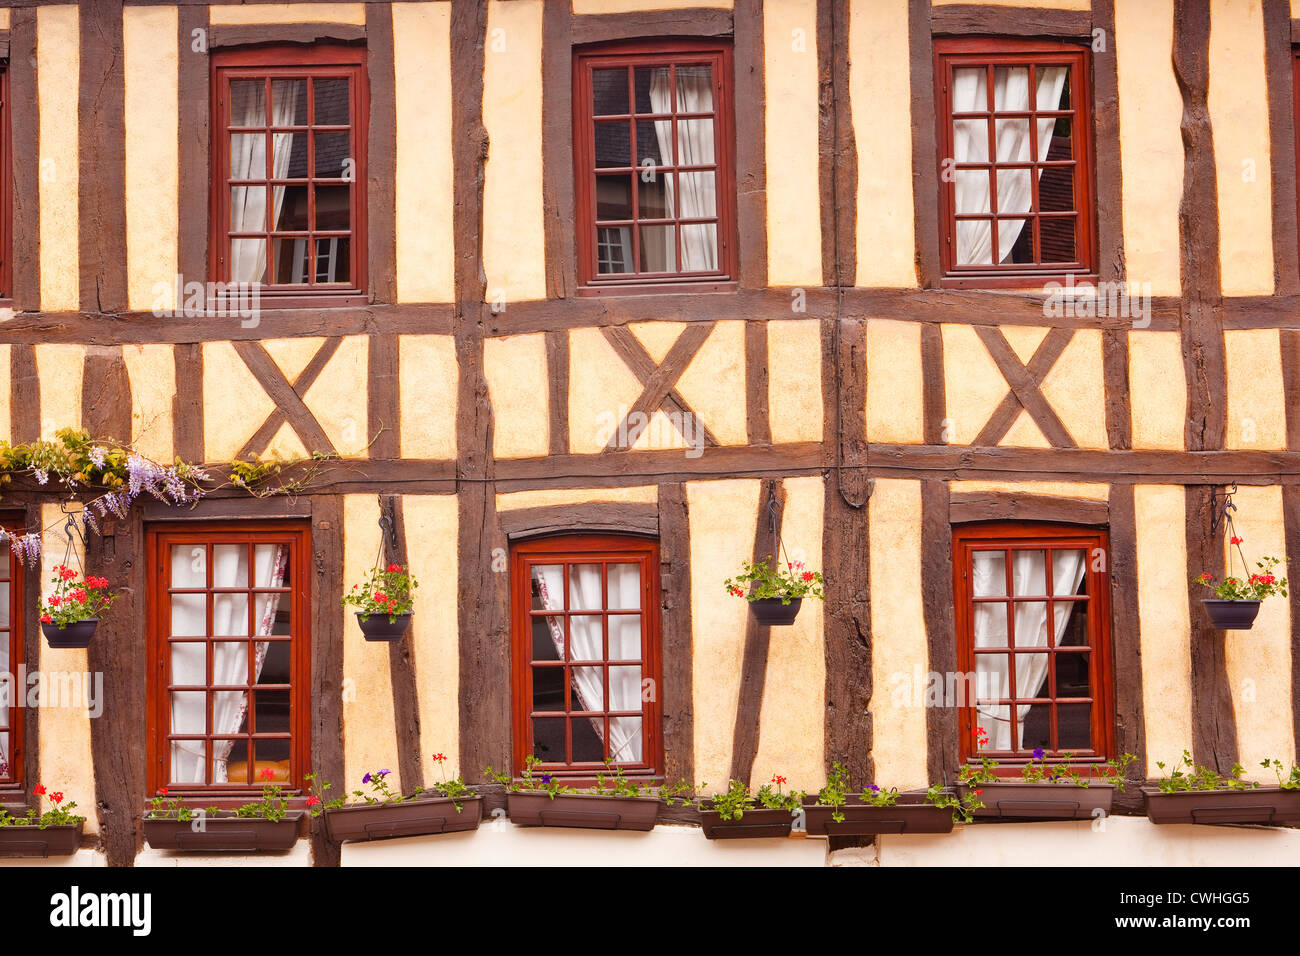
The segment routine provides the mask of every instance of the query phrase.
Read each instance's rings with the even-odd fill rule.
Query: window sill
[[[259,292],[256,301],[260,311],[281,310],[308,310],[332,308],[351,309],[367,307],[370,303],[368,293],[356,291],[346,293],[309,295]],[[219,298],[209,299],[206,304],[208,312],[217,315],[240,314],[248,309],[251,303],[251,296],[241,296],[237,294],[226,300]]]
[[[717,280],[701,281],[681,281],[654,283],[618,284],[594,284],[580,285],[576,290],[578,296],[594,296],[598,297],[617,296],[666,295],[673,294],[684,295],[724,293],[736,293],[739,289],[739,283],[734,280],[723,278]]]
[[[1045,287],[1049,283],[1055,283],[1060,286],[1071,282],[1075,288],[1085,284],[1097,285],[1099,278],[1095,272],[1062,272],[1009,275],[971,275],[951,274],[940,278],[940,289],[977,289],[1030,291],[1037,292],[1051,292]]]

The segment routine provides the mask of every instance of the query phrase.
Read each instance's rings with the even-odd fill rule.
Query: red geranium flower
[[[157,790],[160,795],[167,795],[169,791],[167,787],[162,787]]]
[[[386,595],[381,592],[375,592],[373,596],[373,600],[377,603],[381,604],[386,603],[388,599]]]
[[[63,792],[54,792],[49,795],[52,802],[58,804],[62,802],[64,798]]]
[[[441,753],[431,755],[433,760],[439,762],[444,762],[446,759],[445,755]]]
[[[259,777],[264,780],[272,780],[274,777],[274,772],[269,768],[265,768],[259,773]]]
[[[1230,540],[1230,544],[1235,545],[1240,545],[1243,541],[1242,537],[1236,536],[1232,536]]]
[[[387,572],[400,572],[402,569],[400,565],[394,563],[387,566]]]
[[[802,580],[806,582],[814,580],[814,573],[810,572],[804,572],[802,576]]]
[[[317,806],[320,802],[319,798],[314,795],[311,795],[307,797],[305,802],[308,807]]]
[[[52,618],[48,613],[42,614],[41,621],[43,623],[48,624],[52,623]]]
[[[47,794],[46,788],[42,785],[38,784],[33,789],[33,794],[38,796]]]

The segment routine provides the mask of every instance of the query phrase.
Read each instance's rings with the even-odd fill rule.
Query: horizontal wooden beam
[[[512,539],[558,532],[585,531],[603,531],[657,535],[659,531],[658,505],[650,503],[592,501],[572,504],[505,510],[498,513],[499,527]]]
[[[933,35],[958,35],[977,34],[1003,36],[1039,36],[1059,38],[1091,38],[1092,11],[1049,9],[1029,7],[999,7],[982,4],[957,4],[932,7],[931,24]]]
[[[1001,492],[984,493],[961,493],[952,495],[949,506],[950,522],[954,524],[993,520],[1046,521],[1067,522],[1075,524],[1104,525],[1108,523],[1109,511],[1107,502],[1077,498]]]
[[[732,10],[709,8],[688,8],[686,9],[629,11],[616,13],[573,16],[571,23],[571,41],[575,45],[641,37],[680,36],[708,37],[732,35],[733,29]]]

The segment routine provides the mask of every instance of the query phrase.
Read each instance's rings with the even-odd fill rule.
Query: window
[[[261,786],[266,769],[274,782],[296,787],[307,768],[309,649],[307,574],[308,533],[304,525],[274,524],[167,525],[149,531],[149,560],[153,575],[149,620],[151,731],[149,735],[151,790],[164,786],[174,790],[230,790]]]
[[[973,760],[977,754],[971,732],[976,725],[985,729],[991,742],[982,751],[1003,760],[1027,760],[1040,747],[1051,756],[1071,752],[1078,760],[1098,762],[1113,756],[1113,714],[1105,533],[1060,525],[996,523],[961,529],[955,535],[954,547],[959,667],[966,675],[974,674],[975,706],[962,707],[962,757]]]
[[[9,549],[7,539],[4,544],[4,557],[0,561],[0,788],[16,787],[22,782],[23,758],[23,705],[26,689],[21,680],[23,657],[24,622],[23,603],[25,594],[23,566]],[[20,516],[12,522],[2,522],[6,533],[16,532],[23,524]]]
[[[942,231],[941,256],[947,285],[1026,285],[1026,279],[1093,272],[1094,245],[1091,122],[1088,105],[1091,95],[1087,56],[1083,48],[1043,41],[956,39],[936,41],[936,90],[938,101]]]
[[[285,297],[360,296],[365,287],[365,95],[364,51],[353,47],[322,46],[296,49],[274,48],[214,53],[213,275],[223,282],[262,283],[262,293]]]
[[[737,276],[733,177],[730,50],[711,42],[677,40],[669,44],[621,44],[578,54],[575,60],[574,97],[576,198],[578,214],[579,279],[585,291],[614,286],[642,285],[652,289],[665,283],[733,281]]]
[[[657,541],[633,537],[564,535],[516,544],[512,556],[515,770],[522,769],[526,755],[535,755],[547,772],[580,776],[603,770],[606,760],[632,773],[662,772],[659,693],[659,594]]]

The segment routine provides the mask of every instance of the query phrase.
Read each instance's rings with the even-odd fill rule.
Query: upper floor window
[[[963,673],[975,675],[976,704],[961,709],[963,758],[974,759],[977,754],[970,731],[983,726],[990,740],[983,752],[1004,760],[1027,760],[1040,747],[1050,758],[1069,752],[1079,760],[1099,762],[1113,756],[1113,691],[1104,532],[1058,525],[997,523],[960,529],[954,539],[956,614],[959,666]]]
[[[731,57],[729,48],[710,41],[675,40],[661,43],[623,43],[576,55],[574,83],[575,162],[579,280],[585,288],[691,282],[727,282],[737,278],[732,144]]]
[[[261,786],[266,780],[293,787],[307,768],[309,649],[307,576],[307,529],[293,523],[255,525],[165,526],[149,532],[149,557],[153,586],[149,593],[150,790],[165,786],[175,791],[232,790]]]
[[[659,702],[659,614],[658,545],[654,540],[612,535],[565,535],[520,543],[512,551],[515,764],[518,771],[531,753],[545,772],[589,776],[604,769],[607,761],[630,772],[662,773],[661,708]]]
[[[1093,164],[1089,103],[1092,92],[1085,49],[1051,41],[965,39],[936,40],[936,88],[938,103],[941,182],[941,253],[946,285],[1023,285],[1035,279],[1094,271]]]
[[[0,559],[0,787],[20,784],[22,779],[23,707],[25,688],[20,685],[18,676],[22,670],[23,638],[24,634],[22,601],[24,597],[23,567],[7,546],[6,540],[3,555]],[[19,520],[15,526],[22,527]]]
[[[222,52],[213,54],[213,275],[222,282],[262,283],[262,293],[305,297],[362,295],[366,282],[365,181],[366,107],[364,51],[354,47],[323,46],[307,48],[267,48]]]

